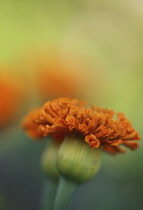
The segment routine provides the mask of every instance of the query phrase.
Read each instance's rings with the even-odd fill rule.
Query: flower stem
[[[51,179],[47,181],[45,181],[43,188],[42,199],[41,208],[39,209],[46,210],[53,210],[55,198],[56,193],[58,184],[58,181],[56,181]]]
[[[79,184],[74,183],[67,179],[63,177],[60,178],[60,179],[58,188],[55,201],[54,210],[67,210],[74,194],[76,192],[78,185]]]
[[[2,195],[0,193],[0,210],[4,209],[4,199]]]

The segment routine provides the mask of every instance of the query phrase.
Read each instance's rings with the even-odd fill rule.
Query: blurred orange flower
[[[86,102],[68,98],[58,98],[52,101],[48,101],[42,108],[38,110],[32,111],[32,113],[28,114],[23,123],[23,127],[28,133],[31,137],[35,138],[51,136],[58,140],[58,141],[62,141],[66,135],[72,134],[73,135],[79,135],[83,136],[83,138],[89,145],[92,149],[102,146],[103,149],[108,152],[114,154],[125,151],[118,145],[124,145],[134,150],[138,147],[138,143],[133,140],[140,140],[138,132],[134,129],[130,121],[125,117],[123,113],[117,113],[117,118],[114,111],[107,109],[101,108],[94,106],[86,109]]]
[[[75,77],[73,77],[66,72],[63,71],[59,69],[58,73],[54,68],[54,71],[46,71],[46,68],[45,71],[41,72],[40,78],[39,81],[39,86],[41,94],[48,98],[56,98],[61,96],[68,97],[66,96],[72,97],[76,94],[78,90],[77,89],[76,81]]]
[[[36,73],[36,84],[39,94],[40,97],[47,100],[47,98],[52,100],[53,99],[59,97],[81,97],[83,96],[84,84],[84,76],[79,74],[76,70],[76,68],[73,68],[74,64],[73,63],[71,67],[71,64],[65,62],[66,59],[62,60],[60,53],[56,51],[51,51],[49,55],[49,52],[44,54],[44,55],[37,57],[37,60],[33,62],[32,66],[34,69]],[[84,93],[85,95],[85,90]]]
[[[18,106],[21,99],[20,90],[15,82],[9,77],[5,76],[1,76],[0,79],[0,128],[2,128],[6,126],[12,122],[14,121],[18,111]]]

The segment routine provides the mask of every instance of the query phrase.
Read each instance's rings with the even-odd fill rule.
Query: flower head
[[[140,139],[138,132],[134,129],[130,121],[125,117],[123,113],[116,113],[112,110],[101,108],[94,106],[89,107],[91,108],[86,108],[86,102],[68,98],[58,98],[52,101],[49,101],[40,109],[33,112],[28,115],[24,121],[23,126],[32,137],[44,137],[51,136],[59,141],[62,141],[66,135],[78,135],[82,136],[84,141],[87,142],[92,149],[102,147],[106,151],[113,154],[126,151],[120,147],[120,145],[124,145],[134,150],[138,147],[138,143],[134,141]]]

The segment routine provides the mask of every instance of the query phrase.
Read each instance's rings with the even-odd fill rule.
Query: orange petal
[[[105,143],[111,145],[111,146],[115,146],[115,147],[119,145],[119,144],[123,144],[123,141],[120,139],[116,140],[106,140]]]
[[[66,116],[68,117],[64,120],[69,124],[69,129],[72,130],[74,128],[78,129],[79,123],[77,119],[75,117],[71,116]]]
[[[125,136],[124,138],[123,136],[123,140],[140,140],[140,137],[137,131],[135,130],[132,131],[132,132],[126,135]]]
[[[109,153],[114,155],[118,153],[124,153],[125,151],[126,150],[119,148],[121,147],[117,147],[108,145],[103,145],[103,150]]]
[[[131,149],[134,150],[138,148],[139,146],[140,145],[136,142],[129,141],[125,141],[122,143]]]
[[[98,148],[100,145],[100,141],[97,139],[95,135],[91,134],[90,135],[86,135],[85,138],[85,142],[87,142],[93,150],[93,148]]]

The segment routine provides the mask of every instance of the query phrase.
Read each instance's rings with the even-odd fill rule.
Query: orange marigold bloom
[[[28,114],[25,118],[23,122],[25,130],[27,130],[28,135],[31,136],[31,137],[37,139],[35,138],[39,138],[43,136],[41,130],[39,126],[40,125],[35,123],[35,119],[38,117],[40,109],[36,108],[38,109],[35,109]]]
[[[102,146],[103,150],[113,154],[126,151],[119,146],[124,145],[134,150],[138,147],[138,143],[134,141],[140,139],[138,132],[134,129],[130,121],[125,117],[123,113],[116,113],[112,110],[101,108],[94,106],[86,109],[86,102],[82,101],[81,102],[75,99],[65,98],[59,98],[52,101],[47,101],[41,109],[34,111],[27,116],[24,121],[23,126],[30,136],[37,138],[42,136],[44,137],[51,136],[58,140],[58,141],[62,141],[66,135],[71,134],[76,134],[80,135],[84,137],[85,142],[87,142],[92,149]]]

